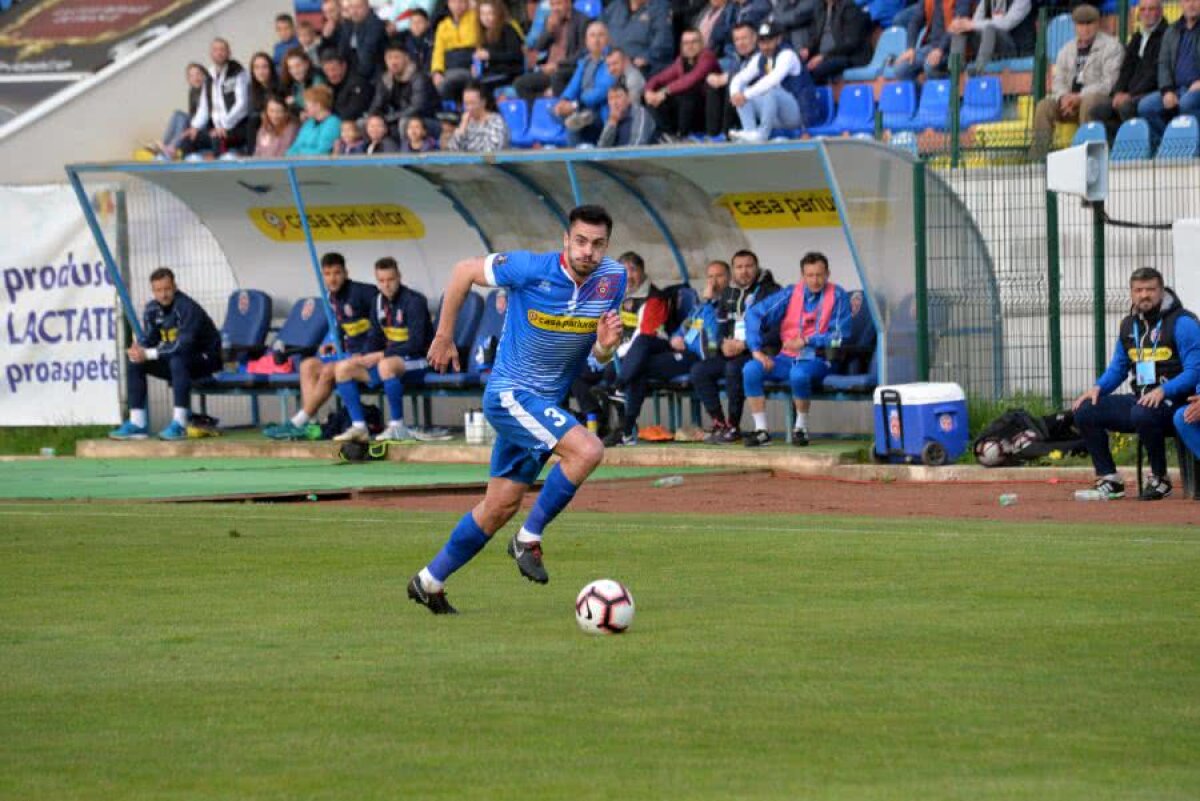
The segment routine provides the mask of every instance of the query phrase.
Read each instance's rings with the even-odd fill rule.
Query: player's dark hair
[[[416,7],[411,9],[406,12],[411,20],[411,17],[415,16],[419,16],[429,21],[429,14],[423,9],[419,7]]]
[[[747,257],[752,259],[756,267],[759,265],[759,260],[755,252],[748,249],[740,249],[734,253],[731,260],[735,262],[738,258]]]
[[[400,52],[411,57],[411,55],[403,41],[398,38],[392,38],[387,43],[384,49],[385,54],[388,52]]]
[[[585,34],[590,31],[593,26],[599,26],[603,28],[607,33],[608,29],[607,23],[600,19],[592,19],[585,27]]]
[[[717,265],[721,266],[727,277],[730,275],[731,269],[730,264],[722,260],[713,259],[709,262],[707,266]]]
[[[375,270],[394,271],[399,272],[399,266],[396,260],[392,257],[382,257],[375,262]]]
[[[322,64],[334,62],[346,63],[346,59],[339,50],[333,47],[329,47],[321,50],[319,54],[319,59]]]
[[[748,22],[743,21],[733,26],[732,31],[735,31],[740,28],[746,28],[756,35],[757,35],[757,30],[756,26]]]
[[[1164,285],[1164,279],[1160,271],[1152,267],[1142,267],[1137,269],[1131,274],[1130,283],[1148,281],[1156,281],[1160,287]]]
[[[829,272],[830,268],[827,257],[821,252],[812,251],[807,253],[802,257],[800,265],[802,271],[805,266],[809,264],[820,263],[824,265],[826,272]]]
[[[697,28],[689,26],[683,29],[680,34],[680,42],[682,42],[683,36],[690,34],[700,35],[703,41],[703,36]]]
[[[291,14],[283,13],[279,13],[275,18],[275,22],[278,23],[283,22],[293,26],[295,25],[295,21]]]
[[[627,251],[621,255],[618,260],[621,264],[629,263],[633,264],[638,270],[644,273],[645,271],[645,263],[643,258],[637,253],[633,251]]]
[[[151,274],[149,280],[152,283],[165,279],[170,279],[174,284],[175,280],[175,276],[172,270],[166,267],[161,267],[154,270]]]
[[[345,269],[346,265],[345,259],[343,255],[337,252],[328,252],[321,257],[321,267],[326,267],[339,266]]]
[[[613,224],[613,220],[604,207],[597,205],[580,205],[571,210],[568,216],[568,231],[576,221],[592,225],[604,225],[606,229],[606,234],[611,235]]]
[[[609,86],[608,90],[609,92],[616,91],[624,93],[628,95],[628,88],[623,77],[618,79]]]

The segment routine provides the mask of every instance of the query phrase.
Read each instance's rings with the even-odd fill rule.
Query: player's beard
[[[568,256],[568,263],[573,273],[581,279],[585,279],[591,276],[595,272],[599,265],[599,260],[592,262],[585,262]]]

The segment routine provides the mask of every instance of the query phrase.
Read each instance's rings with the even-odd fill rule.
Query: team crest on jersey
[[[615,286],[615,280],[610,276],[603,276],[597,284],[597,294],[601,299],[606,299],[613,293]]]
[[[346,303],[343,308],[343,313],[348,317],[352,317],[354,314],[354,309],[352,305],[348,303]]]
[[[507,254],[501,253],[495,255],[492,263],[493,267],[500,266],[507,262],[508,258]]]
[[[543,291],[547,291],[551,290],[552,286],[550,282],[546,280],[542,280],[538,285],[538,288]]]
[[[247,291],[240,291],[238,297],[238,304],[237,306],[239,313],[243,315],[248,314],[250,306],[250,298]]]
[[[315,300],[309,297],[305,302],[301,309],[301,318],[306,321],[311,318],[315,310]]]

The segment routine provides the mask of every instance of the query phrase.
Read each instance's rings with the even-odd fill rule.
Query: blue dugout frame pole
[[[567,161],[565,164],[575,207],[583,204],[582,194],[576,170],[573,162]]]
[[[141,341],[144,334],[130,295],[120,271],[77,171],[68,167],[67,174],[88,226],[96,242],[113,283],[117,290],[126,317],[136,338]]]
[[[322,305],[325,312],[331,335],[332,342],[339,356],[343,353],[339,337],[337,335],[338,327],[336,317],[328,299],[328,293],[325,288],[321,272],[320,262],[308,218],[306,209],[294,167],[288,165],[286,172],[291,190],[308,248]]]

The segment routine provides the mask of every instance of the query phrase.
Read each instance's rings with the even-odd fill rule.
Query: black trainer
[[[771,435],[765,430],[757,430],[752,433],[743,435],[743,442],[746,447],[758,447],[767,445],[771,440]]]
[[[728,425],[720,435],[719,440],[720,444],[731,444],[742,439],[743,435],[740,429],[736,426],[732,425]]]
[[[810,443],[810,441],[806,429],[801,428],[793,430],[791,445],[798,447],[807,447]]]
[[[436,615],[449,614],[458,614],[457,610],[447,601],[444,591],[435,593],[427,592],[424,588],[418,574],[411,579],[407,587],[407,595],[413,601],[428,608],[430,612]]]
[[[1120,499],[1125,497],[1125,487],[1123,482],[1118,479],[1113,479],[1101,477],[1095,481],[1094,488],[1099,491],[1107,494],[1109,499]]]
[[[544,567],[541,543],[521,543],[515,534],[508,544],[507,552],[516,562],[521,574],[529,580],[538,583],[544,584],[548,583],[549,577]]]
[[[1146,501],[1154,501],[1164,499],[1170,495],[1173,488],[1171,482],[1165,477],[1151,475],[1139,495],[1139,500]]]

